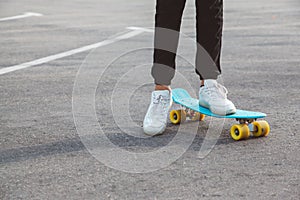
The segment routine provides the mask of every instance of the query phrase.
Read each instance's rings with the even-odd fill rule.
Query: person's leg
[[[185,5],[186,0],[157,0],[156,8],[155,23],[154,49],[153,59],[152,74],[154,81],[156,85],[170,85],[171,81],[175,74],[175,65],[176,54],[178,43],[179,34],[181,25],[182,16]]]
[[[199,92],[199,104],[210,109],[213,113],[221,115],[225,115],[235,113],[236,109],[234,105],[231,101],[227,99],[227,90],[223,85],[218,84],[216,80],[221,73],[220,59],[221,55],[222,34],[223,22],[223,0],[196,0],[196,8],[197,44],[196,67],[196,73],[200,76],[201,82],[201,86]]]
[[[221,54],[222,33],[223,23],[223,0],[196,0],[196,18],[197,40],[197,44],[196,67],[196,73],[200,76],[201,80],[208,79],[216,79],[221,72],[220,60]]]
[[[156,4],[155,27],[154,50],[152,71],[151,73],[154,79],[155,85],[155,91],[152,92],[151,102],[144,119],[143,126],[145,134],[153,136],[155,135],[162,134],[166,128],[168,112],[172,102],[170,83],[175,73],[175,61],[182,16],[186,0],[157,0]]]

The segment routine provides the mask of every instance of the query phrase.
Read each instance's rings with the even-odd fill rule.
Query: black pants
[[[156,4],[155,27],[155,32],[154,57],[152,71],[152,75],[156,84],[165,85],[170,85],[171,81],[175,74],[175,61],[179,35],[183,11],[185,6],[186,0],[157,0]],[[201,80],[206,79],[216,79],[221,72],[220,62],[223,19],[223,0],[196,0],[196,19],[197,41],[196,68],[196,72],[200,77]],[[160,48],[161,43],[166,43],[167,48]],[[160,31],[162,30],[172,30],[172,34],[167,31]]]

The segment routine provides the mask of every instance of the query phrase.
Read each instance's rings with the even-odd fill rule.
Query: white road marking
[[[131,31],[122,35],[120,35],[114,38],[105,40],[101,42],[89,45],[79,48],[68,51],[53,55],[42,58],[32,61],[21,64],[8,67],[7,67],[0,69],[0,75],[23,69],[42,64],[55,60],[69,56],[80,53],[97,48],[104,46],[123,40],[131,38],[140,34],[144,32],[152,32],[155,30],[141,27],[127,27],[127,29],[131,30]],[[274,62],[274,60],[265,60],[262,62]],[[261,62],[258,60],[256,61],[251,61],[254,62]],[[235,27],[238,29],[244,27]],[[295,25],[293,24],[284,24],[287,25]],[[232,62],[230,61],[222,61],[225,62]],[[235,29],[234,27],[231,28]]]
[[[144,32],[154,32],[154,29],[150,28],[149,30],[149,28],[135,27],[127,27],[127,29],[132,30],[140,30]]]
[[[131,38],[145,32],[143,29],[137,29],[110,39],[104,40],[104,41],[89,45],[79,48],[71,50],[57,54],[49,56],[32,61],[21,64],[8,67],[7,67],[0,69],[0,75],[23,69],[42,64],[55,60],[69,56],[80,53],[97,48],[104,46],[123,40]]]
[[[11,17],[1,18],[0,21],[6,21],[19,19],[23,18],[32,17],[43,16],[43,14],[31,12],[27,12],[22,15],[13,16]]]

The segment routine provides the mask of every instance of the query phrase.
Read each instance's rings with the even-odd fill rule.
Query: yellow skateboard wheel
[[[237,141],[242,139],[246,139],[250,136],[250,132],[249,127],[245,124],[236,124],[231,127],[230,133],[232,138]]]
[[[202,121],[205,119],[205,115],[201,113],[200,114],[199,120]]]
[[[171,123],[176,124],[183,123],[186,119],[186,114],[185,110],[172,110],[170,113],[170,119]]]
[[[193,121],[203,121],[205,117],[205,115],[198,112],[195,112],[193,117],[190,119]]]
[[[267,136],[269,134],[270,130],[270,126],[269,126],[268,122],[267,122],[263,120],[259,121],[256,121],[252,123],[253,125],[253,136],[256,137],[260,137]]]

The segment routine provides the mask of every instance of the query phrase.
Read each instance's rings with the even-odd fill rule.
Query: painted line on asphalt
[[[104,46],[123,40],[131,38],[136,36],[148,30],[149,31],[148,29],[142,28],[138,29],[137,27],[137,29],[133,29],[129,32],[115,37],[110,39],[109,39],[96,43],[82,47],[71,50],[53,55],[42,58],[28,62],[21,64],[8,67],[7,67],[0,69],[0,75],[23,69],[42,64],[62,58],[69,56],[87,51]]]
[[[31,12],[28,12],[24,13],[25,14],[10,17],[2,18],[1,17],[0,22],[2,21],[6,21],[20,19],[30,17],[38,17],[43,16],[43,14]]]
[[[154,32],[154,29],[152,28],[148,28],[138,27],[130,26],[132,27],[127,27],[127,29],[132,30],[139,30],[145,32],[150,32],[150,33]]]
[[[6,74],[15,71],[23,69],[42,64],[62,58],[87,51],[104,46],[123,40],[131,38],[136,36],[144,32],[151,32],[155,31],[153,29],[138,27],[127,27],[127,29],[131,30],[130,32],[123,34],[113,38],[109,39],[96,43],[82,47],[64,52],[49,56],[21,64],[8,67],[7,67],[0,69],[0,75]]]

